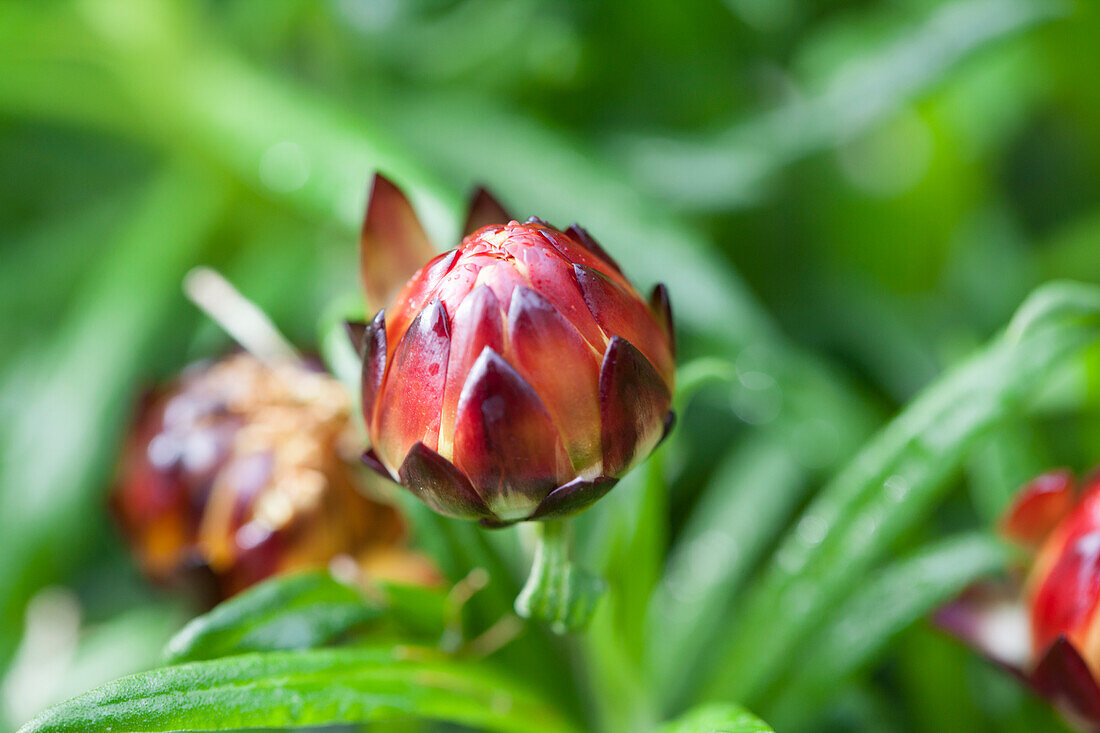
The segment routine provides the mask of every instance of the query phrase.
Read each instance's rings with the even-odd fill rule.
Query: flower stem
[[[575,565],[568,558],[569,541],[567,524],[562,519],[535,523],[538,541],[529,577],[515,601],[515,610],[521,617],[548,623],[553,631],[559,634],[582,630],[586,627],[605,588],[605,584],[602,579]]]

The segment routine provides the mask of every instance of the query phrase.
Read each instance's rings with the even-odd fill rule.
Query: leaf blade
[[[251,727],[293,727],[334,723],[405,719],[429,719],[447,721],[495,731],[543,731],[553,733],[575,730],[572,725],[530,692],[480,664],[449,659],[433,651],[412,647],[397,646],[390,648],[352,648],[252,654],[167,667],[117,680],[51,708],[24,726],[19,733],[45,733],[80,730],[92,733],[115,731],[220,730]]]
[[[305,571],[268,580],[220,604],[209,612],[192,620],[168,642],[164,654],[165,662],[171,664],[209,659],[246,652],[273,651],[317,647],[385,616],[394,617],[399,623],[407,616],[421,627],[436,627],[436,633],[442,633],[444,595],[427,589],[379,586],[376,595],[372,596],[338,581],[325,571]]]
[[[738,705],[726,703],[714,703],[698,706],[676,720],[667,723],[660,728],[660,733],[774,733],[773,728],[762,720]]]
[[[781,675],[803,639],[823,622],[831,608],[901,533],[915,524],[940,499],[950,477],[987,429],[1020,410],[1023,401],[1043,379],[1087,346],[1097,343],[1100,318],[1100,288],[1073,283],[1051,283],[1036,290],[1023,304],[1003,335],[920,394],[905,410],[889,423],[815,499],[782,543],[772,563],[750,591],[741,614],[729,628],[721,654],[722,666],[714,671],[702,694],[708,699],[754,699]]]

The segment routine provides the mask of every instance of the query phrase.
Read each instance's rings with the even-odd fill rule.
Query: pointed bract
[[[387,342],[384,310],[379,310],[370,324],[365,327],[360,337],[359,351],[362,358],[361,389],[361,403],[364,419],[368,425],[372,424],[376,399],[381,386],[386,366],[387,350]]]
[[[670,351],[674,358],[676,353],[675,330],[673,324],[671,305],[666,286],[662,283],[658,283],[652,290],[649,301],[650,309],[658,323],[663,329],[668,340]]]
[[[1006,538],[1026,546],[1037,546],[1072,508],[1074,503],[1074,478],[1072,472],[1062,469],[1045,473],[1030,481],[1019,491],[1000,521],[999,528]]]
[[[603,248],[591,234],[577,223],[573,223],[569,228],[565,230],[565,233],[577,241],[588,249],[594,254],[605,261],[616,270],[621,272],[621,268],[618,264]]]
[[[583,337],[594,351],[601,352],[605,349],[608,338],[589,310],[575,276],[572,265],[555,249],[542,247],[524,247],[516,252],[517,265],[521,267],[530,286],[551,304]]]
[[[1040,660],[1031,678],[1032,683],[1038,691],[1072,714],[1084,719],[1095,725],[1100,724],[1100,689],[1082,656],[1066,637],[1061,636],[1054,641]]]
[[[385,478],[395,480],[394,476],[389,472],[378,457],[376,452],[371,448],[361,454],[361,462],[368,468],[374,471]]]
[[[416,442],[410,450],[399,470],[400,483],[434,510],[443,515],[465,519],[492,519],[493,516],[465,476],[451,463],[421,442]]]
[[[385,177],[376,173],[372,181],[366,212],[360,236],[360,259],[361,277],[370,305],[380,307],[390,302],[399,290],[418,269],[434,256],[435,250],[420,223],[412,206],[401,190]]]
[[[489,287],[483,285],[477,287],[460,305],[453,319],[452,337],[440,428],[439,451],[443,456],[453,456],[453,437],[459,399],[468,376],[476,360],[487,347],[500,354],[504,349],[503,315],[497,298]]]
[[[646,358],[631,343],[616,335],[610,341],[602,363],[599,378],[599,386],[604,464],[603,471],[605,475],[618,475],[634,464],[635,460],[648,454],[660,439],[671,402],[671,395],[663,380]]]
[[[657,370],[668,386],[673,379],[673,357],[667,340],[645,303],[602,273],[592,268],[577,264],[574,271],[586,303],[599,324],[608,335],[623,337],[644,354]]]
[[[600,410],[598,389],[599,367],[595,355],[577,330],[543,297],[530,288],[522,287],[514,291],[508,314],[508,356],[542,400],[557,427],[574,468],[579,471],[599,463],[601,459],[599,436]]]
[[[380,458],[392,472],[396,472],[410,447],[419,440],[432,447],[437,444],[440,416],[449,355],[450,336],[445,310],[439,301],[434,301],[415,318],[397,347],[379,395],[375,420],[378,438],[375,447]]]
[[[555,489],[542,501],[530,518],[536,520],[543,520],[563,518],[581,512],[608,492],[617,484],[618,479],[602,476],[590,481],[579,478]]]
[[[364,335],[369,325],[360,321],[345,321],[344,324],[346,334],[354,350],[359,357],[362,358],[365,344]]]
[[[511,220],[510,216],[496,198],[483,187],[477,187],[471,198],[466,218],[463,227],[463,236],[466,236],[485,226],[497,224],[502,226]]]
[[[518,521],[528,516],[558,483],[560,460],[564,455],[557,432],[546,409],[530,385],[494,350],[486,347],[473,366],[459,400],[455,427],[454,464],[479,488],[488,507],[503,521]]]

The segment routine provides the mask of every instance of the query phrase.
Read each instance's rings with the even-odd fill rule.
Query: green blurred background
[[[111,526],[104,502],[123,429],[141,388],[227,346],[224,336],[185,302],[178,283],[196,263],[217,267],[300,345],[316,344],[317,323],[333,298],[355,292],[355,234],[371,172],[381,170],[408,190],[439,243],[455,241],[467,191],[482,182],[519,216],[585,224],[641,285],[668,281],[683,340],[683,359],[723,353],[743,376],[741,389],[698,399],[684,420],[673,461],[672,532],[690,532],[698,494],[748,459],[765,461],[778,481],[801,488],[764,523],[765,546],[810,491],[920,388],[1001,327],[1028,291],[1051,277],[1100,282],[1100,9],[1097,3],[1035,0],[330,0],[325,1],[7,0],[0,3],[0,669],[9,668],[0,696],[0,729],[13,728],[48,703],[154,662],[160,645],[190,611],[140,582]],[[823,703],[810,728],[822,730],[1057,730],[1052,717],[962,648],[918,622]],[[1069,417],[1059,412],[1005,427],[908,546],[944,531],[991,521],[1016,481],[1053,462],[1086,468],[1100,456],[1100,423],[1089,405]]]

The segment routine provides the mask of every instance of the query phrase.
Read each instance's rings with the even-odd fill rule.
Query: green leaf
[[[1038,432],[1025,419],[1018,419],[998,426],[983,440],[982,444],[968,462],[970,492],[974,503],[981,517],[990,525],[996,523],[1013,497],[1026,482],[1055,465]]]
[[[720,665],[702,694],[713,699],[754,699],[782,674],[810,633],[818,627],[861,577],[901,534],[919,522],[942,496],[951,476],[987,430],[1008,416],[1021,413],[1027,400],[1056,369],[1100,338],[1100,288],[1073,283],[1052,283],[1037,290],[1025,302],[1004,334],[922,393],[869,443],[839,476],[821,491],[783,542],[769,568],[749,594],[735,624],[730,625],[719,657]]]
[[[818,636],[790,681],[784,684],[782,694],[773,707],[798,721],[774,718],[781,727],[795,729],[806,723],[818,705],[825,703],[846,677],[871,661],[901,631],[978,578],[1005,569],[1012,556],[1008,548],[987,534],[972,533],[939,541],[878,571],[838,609],[830,623]]]
[[[697,707],[676,720],[668,722],[660,728],[660,733],[774,733],[769,725],[738,705],[723,703],[714,703]]]
[[[937,86],[945,76],[974,53],[1063,13],[1062,3],[1030,0],[964,0],[939,4],[922,25],[904,29],[882,47],[850,60],[811,94],[700,139],[674,140],[646,137],[627,138],[621,145],[632,174],[650,189],[680,205],[712,210],[758,203],[771,177],[796,161],[873,128],[893,112]]]
[[[648,625],[649,653],[648,668],[657,681],[656,688],[667,702],[678,699],[697,684],[701,661],[724,627],[711,621],[726,614],[738,591],[797,508],[808,486],[809,472],[792,457],[791,451],[766,434],[748,435],[722,462],[690,515],[670,553],[663,582],[656,589],[649,608]]]
[[[444,596],[440,593],[425,589],[397,587],[397,592],[390,592],[392,586],[380,585],[374,597],[338,581],[325,571],[309,571],[268,580],[219,605],[210,612],[191,621],[167,644],[164,660],[170,663],[208,659],[251,651],[270,651],[318,647],[387,614],[400,621],[408,617],[419,625],[432,627],[437,635],[442,633]]]
[[[117,680],[50,709],[23,727],[20,733],[41,733],[79,730],[88,733],[128,731],[219,730],[255,727],[289,727],[423,718],[451,722],[492,731],[550,733],[575,730],[572,725],[532,693],[480,663],[449,659],[435,651],[407,646],[387,648],[350,648],[252,654],[163,668]]]

